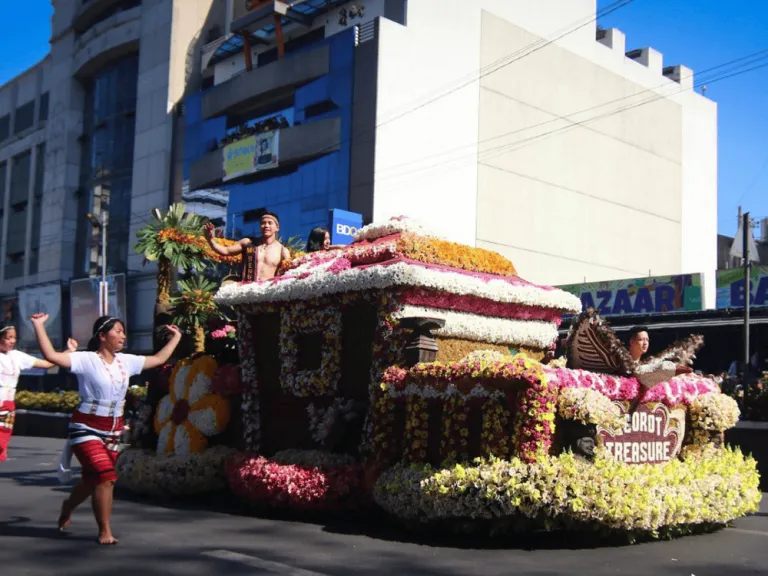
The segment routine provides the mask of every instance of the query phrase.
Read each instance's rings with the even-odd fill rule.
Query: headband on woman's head
[[[99,334],[110,322],[118,321],[120,319],[112,317],[110,317],[102,323],[94,333],[93,336],[95,336]]]
[[[10,325],[8,326],[7,326],[0,328],[0,333],[2,333],[10,329],[16,328],[14,326]]]

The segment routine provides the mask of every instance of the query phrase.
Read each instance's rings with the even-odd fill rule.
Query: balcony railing
[[[329,73],[330,69],[330,48],[326,45],[312,50],[295,54],[253,70],[244,72],[204,94],[202,102],[202,117],[208,119],[255,106],[262,100],[271,100],[284,94],[288,95],[297,88]]]

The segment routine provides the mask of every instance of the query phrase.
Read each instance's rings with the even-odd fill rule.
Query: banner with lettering
[[[596,308],[602,316],[610,316],[678,311],[695,311],[702,310],[702,287],[700,274],[687,274],[682,275],[619,280],[562,286],[558,287],[581,298],[583,309]]]
[[[744,270],[740,268],[718,271],[716,277],[716,305],[718,309],[731,308],[743,308],[745,304],[745,287]],[[768,266],[752,266],[750,277],[750,305],[755,306],[768,306]]]
[[[271,131],[243,138],[224,147],[223,152],[223,165],[224,175],[222,179],[226,181],[263,170],[276,168],[278,164],[279,131]]]

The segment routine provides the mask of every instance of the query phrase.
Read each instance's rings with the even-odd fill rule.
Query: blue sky
[[[602,19],[602,26],[619,28],[627,34],[627,49],[652,46],[664,54],[665,64],[685,64],[696,72],[768,48],[768,0],[635,0],[632,4]],[[706,95],[719,104],[719,232],[731,234],[735,232],[737,207],[740,202],[756,217],[768,217],[768,67],[711,84]],[[0,61],[0,85],[44,57],[48,50],[52,9],[50,0],[25,0],[16,4],[6,16],[8,22],[25,22],[25,26],[6,26],[0,38],[0,53],[7,56]],[[611,4],[615,0],[598,0],[598,8]]]
[[[627,50],[650,46],[663,53],[665,65],[683,64],[694,70],[703,70],[768,48],[768,0],[637,0],[599,21],[603,26],[620,28],[627,36]],[[768,66],[708,85],[706,95],[718,103],[719,167],[719,233],[735,234],[738,207],[741,202],[754,218],[768,217]],[[598,0],[598,8],[612,4],[614,0]],[[760,63],[768,63],[767,58]]]

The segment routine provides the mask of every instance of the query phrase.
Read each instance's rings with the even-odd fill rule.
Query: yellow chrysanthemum
[[[157,452],[183,454],[203,452],[208,443],[208,437],[214,436],[224,431],[230,419],[230,405],[227,399],[212,392],[212,379],[217,366],[216,360],[209,356],[203,356],[191,361],[183,361],[176,365],[171,375],[168,394],[159,403],[156,410],[154,426],[158,436]]]

